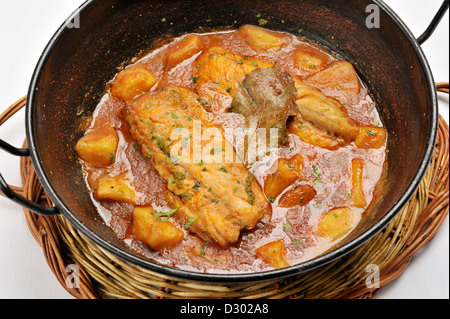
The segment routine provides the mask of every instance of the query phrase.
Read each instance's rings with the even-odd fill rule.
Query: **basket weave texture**
[[[190,298],[286,298],[329,299],[333,298],[348,299],[365,299],[372,298],[387,284],[402,274],[418,251],[430,242],[449,213],[449,127],[441,117],[439,124],[438,138],[432,163],[413,198],[384,230],[358,249],[338,260],[322,267],[281,281],[275,280],[259,283],[225,285],[182,281],[167,277],[123,262],[97,246],[84,237],[62,216],[43,217],[24,209],[26,220],[30,231],[41,248],[49,266],[60,283],[73,297],[83,299],[112,298]],[[52,205],[39,182],[29,158],[23,157],[21,163],[22,187],[10,187],[16,192],[29,199],[46,206]],[[8,108],[0,117],[0,126],[25,105],[25,97]],[[80,271],[78,288],[67,284],[69,276],[67,265],[77,265]],[[366,284],[369,274],[367,270],[369,265],[376,265],[379,270],[379,284],[374,287]],[[448,84],[438,84],[438,90],[448,93]]]

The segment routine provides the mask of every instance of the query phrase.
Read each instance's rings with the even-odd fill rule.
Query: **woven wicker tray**
[[[440,117],[438,137],[433,160],[423,180],[413,198],[388,226],[384,230],[361,247],[344,257],[321,268],[281,281],[271,281],[260,283],[225,285],[180,281],[127,264],[98,247],[73,228],[63,216],[45,217],[39,216],[25,209],[24,212],[29,229],[40,246],[49,266],[60,283],[73,297],[86,299],[107,298],[251,298],[343,298],[362,299],[372,298],[387,284],[402,274],[418,251],[430,242],[449,213],[449,127]],[[53,205],[50,200],[43,191],[28,157],[21,159],[21,172],[23,187],[10,187],[15,191],[27,198],[43,205]],[[78,288],[65,284],[68,277],[67,266],[76,264],[80,270],[80,279]],[[365,284],[368,274],[366,270],[368,265],[377,265],[379,269],[379,285],[371,287]],[[0,117],[0,126],[25,105],[24,97],[5,111]],[[440,91],[448,93],[448,84],[437,85]]]

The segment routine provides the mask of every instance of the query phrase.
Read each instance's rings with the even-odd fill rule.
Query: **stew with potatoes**
[[[239,273],[263,271],[291,266],[311,259],[326,252],[345,238],[357,227],[376,195],[376,185],[381,182],[385,166],[387,134],[370,94],[357,75],[354,66],[320,47],[292,34],[277,32],[251,25],[245,25],[236,30],[184,35],[167,42],[121,68],[109,84],[94,113],[86,118],[84,134],[76,146],[87,184],[100,215],[119,238],[144,257],[169,267],[208,273]]]

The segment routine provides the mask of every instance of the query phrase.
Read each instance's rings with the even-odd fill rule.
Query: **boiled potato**
[[[301,185],[289,191],[282,196],[279,202],[279,206],[287,208],[288,207],[301,206],[305,206],[316,196],[316,192],[313,186],[307,185]]]
[[[381,127],[377,127],[365,126],[360,128],[359,134],[355,140],[355,144],[358,148],[371,149],[378,149],[385,145],[386,139],[386,130]]]
[[[361,159],[352,159],[352,184],[351,197],[353,201],[352,205],[356,207],[363,208],[367,205],[366,198],[363,189],[363,181],[364,165],[364,161]]]
[[[139,95],[150,90],[157,82],[158,78],[149,71],[142,67],[134,66],[124,70],[118,74],[112,84],[111,90],[111,94],[116,97],[125,101],[130,100]]]
[[[269,49],[277,51],[281,50],[284,45],[285,35],[254,26],[250,25],[246,25],[241,27],[238,31],[239,33],[244,39],[252,48],[257,49],[267,50]]]
[[[294,64],[297,68],[305,73],[310,73],[308,74],[314,73],[320,71],[326,62],[326,60],[322,59],[315,55],[306,51],[302,50],[298,50],[293,53]]]
[[[114,163],[118,144],[118,136],[114,128],[110,127],[104,127],[104,128],[88,133],[81,138],[77,143],[75,149],[81,159],[90,165],[100,168],[108,166]]]
[[[341,238],[347,234],[355,227],[356,221],[355,214],[352,209],[348,208],[338,208],[330,211],[322,216],[320,220],[318,225],[316,234],[321,237],[330,238],[328,239],[335,240]]]
[[[201,37],[197,35],[189,35],[185,37],[174,46],[169,49],[169,53],[167,63],[169,67],[175,66],[185,60],[191,58],[195,54],[199,52],[203,49],[204,43]]]
[[[152,207],[136,207],[133,212],[132,235],[138,240],[146,244],[156,251],[171,247],[181,242],[184,238],[184,232],[168,221],[156,217],[155,212]]]
[[[112,176],[107,175],[102,177],[98,181],[98,185],[96,191],[96,198],[100,200],[110,200],[129,203],[136,203],[136,195],[134,190],[127,179],[124,175]]]
[[[281,159],[278,160],[278,165],[277,170],[274,174],[269,175],[265,182],[264,187],[264,191],[266,195],[269,199],[275,199],[288,187],[298,179],[301,174],[303,163],[303,159],[301,155],[297,155],[289,160]]]
[[[272,267],[276,269],[282,268],[289,267],[289,265],[286,259],[284,251],[284,240],[279,240],[277,241],[268,243],[256,249],[256,255],[260,258],[266,263]]]

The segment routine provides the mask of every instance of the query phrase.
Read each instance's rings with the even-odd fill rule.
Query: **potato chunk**
[[[386,140],[386,130],[381,127],[373,127],[365,126],[360,128],[359,134],[355,140],[355,145],[359,148],[369,149],[367,148],[375,149],[379,149],[385,144]]]
[[[185,37],[174,46],[168,49],[169,54],[168,57],[167,64],[169,67],[173,67],[187,59],[191,58],[193,55],[199,52],[203,49],[204,43],[201,37],[197,35],[189,35]]]
[[[156,76],[146,69],[142,67],[133,66],[124,70],[118,74],[112,84],[111,90],[111,94],[116,97],[125,101],[130,100],[139,95],[150,90],[154,86],[158,80]]]
[[[173,224],[165,219],[160,219],[155,216],[155,213],[152,207],[136,207],[133,212],[132,235],[138,240],[150,246],[153,250],[157,251],[174,246],[179,243],[184,239],[184,232]]]
[[[284,251],[284,240],[279,240],[277,241],[268,243],[256,249],[256,255],[260,258],[266,263],[272,267],[276,269],[282,268],[289,267],[289,265],[286,259]]]
[[[363,208],[367,205],[367,203],[363,188],[363,179],[364,161],[361,159],[352,159],[352,184],[351,197],[353,201],[353,206]]]
[[[294,64],[297,68],[306,74],[311,74],[320,71],[323,67],[327,60],[325,58],[315,55],[304,50],[298,50],[293,53]]]
[[[286,35],[250,25],[244,25],[237,31],[251,47],[255,49],[268,50],[270,49],[275,51],[279,51],[284,46],[285,42]]]
[[[100,168],[108,166],[114,163],[118,144],[118,136],[114,128],[110,127],[104,127],[104,128],[91,132],[83,136],[77,143],[75,149],[82,160],[95,167]]]
[[[301,174],[303,163],[303,159],[300,154],[296,156],[289,160],[281,159],[278,160],[278,167],[276,172],[268,176],[265,182],[264,187],[264,191],[266,195],[269,199],[276,199],[285,189],[291,185],[298,179]]]
[[[120,175],[112,177],[107,175],[99,178],[98,185],[96,191],[96,198],[100,200],[112,200],[121,202],[134,203],[136,202],[136,195],[134,190],[127,179],[124,175]]]
[[[288,192],[282,196],[279,202],[279,206],[282,207],[288,208],[296,206],[304,206],[308,204],[316,195],[316,191],[312,186],[308,185],[301,185]]]
[[[316,234],[321,237],[330,238],[328,239],[335,240],[341,238],[350,232],[355,226],[356,222],[356,218],[354,212],[349,208],[338,208],[330,211],[321,217],[318,225]]]

